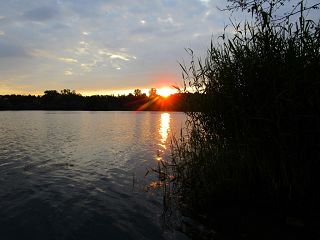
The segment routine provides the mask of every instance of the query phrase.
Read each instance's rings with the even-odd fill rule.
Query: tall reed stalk
[[[182,65],[185,82],[195,90],[196,100],[190,103],[194,109],[196,104],[197,112],[188,112],[188,127],[185,134],[172,140],[172,161],[166,164],[165,171],[174,176],[171,191],[164,195],[169,199],[174,198],[183,213],[220,229],[224,229],[223,224],[228,223],[228,230],[232,226],[238,231],[244,231],[243,224],[256,221],[261,216],[270,216],[271,221],[285,224],[290,217],[298,218],[303,226],[315,218],[320,218],[320,192],[319,187],[320,175],[320,23],[305,19],[302,9],[298,21],[293,23],[285,22],[280,24],[261,17],[259,22],[252,24],[248,22],[234,27],[235,34],[229,38],[223,36],[222,43],[216,45],[212,43],[204,61],[196,58],[190,49],[191,61],[189,66]]]

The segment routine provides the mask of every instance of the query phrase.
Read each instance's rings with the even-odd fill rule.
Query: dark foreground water
[[[178,232],[161,231],[162,202],[160,193],[154,190],[146,191],[145,187],[152,177],[144,178],[147,169],[156,165],[156,158],[168,158],[170,135],[183,125],[185,118],[184,113],[138,112],[86,112],[6,111],[0,113],[0,239],[127,239],[186,239],[184,235]]]

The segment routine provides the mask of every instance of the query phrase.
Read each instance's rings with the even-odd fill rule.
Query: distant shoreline
[[[74,110],[53,109],[13,109],[14,110],[8,109],[4,109],[6,110],[0,109],[0,112],[20,112],[24,111],[29,112],[36,111],[36,112],[40,111],[59,112],[160,112],[185,113],[185,111],[173,110],[82,110],[78,109]]]
[[[145,94],[133,94],[117,96],[111,96],[107,95],[103,96],[99,95],[93,96],[83,96],[73,91],[67,90],[60,93],[54,90],[45,91],[45,94],[41,96],[27,95],[0,95],[0,111],[6,110],[10,110],[14,111],[23,110],[64,111],[161,111],[182,112],[191,111],[192,101],[196,101],[197,95],[190,93],[176,93],[166,97],[161,96],[155,93],[148,96]]]

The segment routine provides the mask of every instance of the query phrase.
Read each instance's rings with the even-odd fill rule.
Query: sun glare
[[[165,144],[167,139],[170,126],[170,114],[168,113],[163,113],[161,114],[160,125],[159,133],[161,136],[161,143],[164,144]]]
[[[157,93],[162,96],[165,97],[171,96],[170,95],[175,93],[177,92],[176,89],[170,88],[159,88],[161,89],[157,89]]]

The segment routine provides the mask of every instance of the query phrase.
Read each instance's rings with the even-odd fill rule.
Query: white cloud
[[[128,61],[130,60],[126,57],[121,55],[115,54],[113,54],[109,56],[111,57],[109,58],[114,59],[118,59],[126,61]]]
[[[200,0],[200,2],[207,6],[208,6],[208,5],[210,2],[210,0]]]
[[[5,34],[5,32],[0,30],[0,36],[6,35]]]
[[[83,47],[79,47],[81,48],[76,48],[75,54],[79,55],[88,54],[88,49]]]
[[[84,41],[80,41],[79,43],[79,47],[76,48],[74,53],[78,55],[89,54],[89,52],[90,44],[88,42]]]
[[[64,75],[67,76],[72,76],[73,74],[72,69],[67,69],[64,71]]]
[[[91,72],[92,70],[92,68],[97,67],[97,62],[96,60],[92,63],[84,63],[80,64],[81,69],[85,71],[86,72]]]
[[[169,16],[170,17],[164,18],[159,17],[158,20],[160,22],[165,23],[169,23],[173,24],[174,22],[173,18]]]
[[[77,59],[69,58],[59,57],[58,60],[59,60],[66,63],[76,63],[79,61]]]
[[[136,59],[136,57],[135,56],[120,52],[114,52],[103,49],[101,49],[97,52],[101,55],[104,55],[109,56],[110,59],[117,59],[125,61],[130,61],[130,59]],[[122,50],[124,50],[123,48]]]

